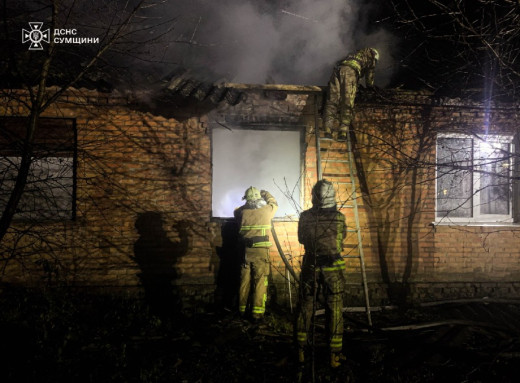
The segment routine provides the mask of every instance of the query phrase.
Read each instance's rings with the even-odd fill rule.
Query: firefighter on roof
[[[265,311],[265,305],[267,298],[267,291],[269,268],[269,252],[271,245],[269,234],[271,227],[271,222],[278,208],[275,198],[268,192],[264,190],[259,191],[256,187],[251,187],[247,189],[243,198],[247,202],[242,206],[234,210],[234,215],[239,227],[240,233],[245,245],[245,256],[241,271],[241,278],[239,292],[239,312],[244,316],[246,312],[251,285],[253,282],[253,295],[251,307],[251,315],[254,321],[263,318]]]
[[[326,138],[332,138],[332,134],[335,124],[339,124],[338,140],[345,140],[347,132],[354,115],[354,105],[359,79],[364,78],[366,87],[373,87],[375,66],[379,59],[379,54],[377,50],[373,48],[365,48],[347,56],[336,63],[332,74],[328,84],[328,88],[325,105],[323,112],[323,124]]]
[[[331,367],[338,367],[342,358],[343,320],[342,314],[345,264],[341,254],[346,231],[345,216],[337,210],[334,187],[329,181],[321,180],[312,189],[312,208],[303,212],[300,216],[298,227],[298,240],[304,245],[305,253],[303,259],[300,280],[300,294],[299,311],[296,326],[296,334],[298,346],[299,361],[303,363],[305,359],[305,349],[309,346],[315,344],[309,330],[315,314],[314,310],[317,297],[317,291],[321,290],[324,296],[326,316],[328,320],[327,331],[331,355]]]

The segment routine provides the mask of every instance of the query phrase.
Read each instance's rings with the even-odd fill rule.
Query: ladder
[[[345,189],[350,188],[350,196],[349,201],[352,204],[344,204],[340,207],[340,211],[343,210],[351,209],[354,217],[354,227],[350,230],[347,222],[347,233],[354,233],[355,244],[351,246],[355,251],[357,248],[357,254],[351,254],[343,255],[344,259],[354,258],[359,260],[365,303],[365,308],[368,325],[372,327],[372,322],[368,290],[365,267],[361,230],[359,218],[359,211],[355,177],[356,175],[356,170],[352,148],[352,143],[350,127],[347,133],[347,140],[343,142],[332,141],[321,137],[317,122],[317,113],[316,116],[315,127],[316,149],[317,173],[319,181],[324,178],[337,185],[340,190],[343,186]],[[322,158],[322,151],[326,152],[336,150],[337,156],[329,156]],[[342,168],[347,167],[346,172],[333,172],[333,170],[339,169],[343,170]],[[347,159],[344,158],[345,148],[347,153]],[[329,171],[329,167],[334,169]],[[323,169],[327,170],[324,173]]]

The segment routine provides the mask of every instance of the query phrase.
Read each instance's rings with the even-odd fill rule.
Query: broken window
[[[301,208],[301,192],[302,130],[295,128],[275,128],[271,126],[264,129],[229,128],[219,127],[212,128],[212,163],[213,167],[212,186],[212,212],[214,217],[233,217],[234,209],[244,204],[242,198],[246,189],[251,186],[267,190],[276,198],[279,206],[276,217],[297,217],[298,212]]]
[[[455,135],[441,135],[437,139],[436,217],[437,221],[447,220],[457,222],[512,222],[512,184],[511,180],[512,160],[512,136],[486,136],[482,137]]]
[[[63,119],[41,118],[33,140],[33,153],[26,184],[14,217],[17,220],[54,220],[73,219],[75,215],[75,160],[76,140],[73,120]],[[27,120],[23,118],[5,118],[0,120],[0,211],[4,211],[16,182],[20,167]]]

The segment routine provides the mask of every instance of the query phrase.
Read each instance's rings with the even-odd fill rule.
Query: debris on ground
[[[345,312],[344,356],[338,368],[330,369],[330,355],[326,347],[324,316],[317,316],[315,328],[315,343],[304,364],[299,363],[293,341],[292,314],[274,309],[259,323],[252,323],[229,311],[206,312],[188,316],[178,313],[167,318],[151,315],[145,306],[131,299],[67,297],[1,297],[0,338],[2,342],[2,382],[36,381],[41,382],[182,382],[190,383],[239,382],[516,382],[520,373],[520,302],[482,301],[457,302],[404,309],[373,311],[372,316],[373,327],[368,328],[364,313]]]

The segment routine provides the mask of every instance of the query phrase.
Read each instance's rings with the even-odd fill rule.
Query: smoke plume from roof
[[[326,85],[335,61],[350,52],[368,46],[375,47],[380,51],[381,61],[376,74],[376,85],[383,86],[390,81],[392,63],[390,47],[395,46],[395,38],[389,33],[366,21],[369,13],[374,10],[373,6],[358,0],[285,0],[281,1],[259,0],[227,0],[219,1],[197,0],[181,0],[168,3],[166,11],[161,7],[152,9],[152,13],[167,13],[174,18],[173,40],[167,47],[161,46],[161,60],[175,63],[191,70],[194,75],[209,77],[213,80],[224,79],[229,82],[250,83],[277,83],[311,85]]]

